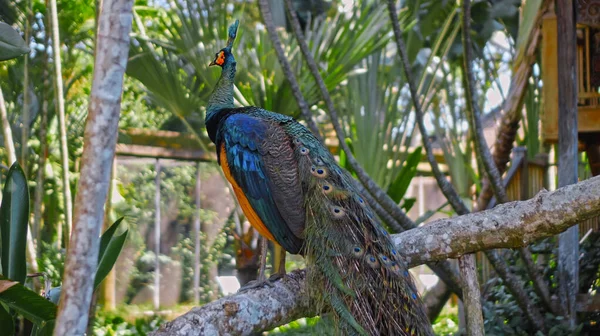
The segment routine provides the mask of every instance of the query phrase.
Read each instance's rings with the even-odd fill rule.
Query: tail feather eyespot
[[[300,150],[299,151],[301,155],[307,155],[311,152],[310,151],[308,148],[304,147],[300,147]]]
[[[334,217],[335,218],[339,218],[337,219],[344,217],[346,213],[345,210],[340,207],[336,206],[332,206],[334,207],[331,207],[331,211]]]
[[[352,254],[357,258],[358,258],[362,257],[364,253],[364,249],[358,246],[356,246],[352,248]]]
[[[384,266],[391,266],[391,265],[393,262],[390,258],[380,253],[379,258],[381,262]]]
[[[325,167],[315,167],[314,171],[311,167],[311,173],[315,176],[319,178],[326,178],[328,175],[327,171]]]
[[[325,194],[329,194],[334,190],[333,185],[327,182],[324,182],[322,185],[322,189]]]
[[[366,255],[366,261],[367,263],[370,267],[375,268],[379,267],[379,263],[376,257],[368,253],[368,255]]]

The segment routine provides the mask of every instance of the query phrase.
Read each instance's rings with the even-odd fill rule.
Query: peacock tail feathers
[[[293,124],[291,131],[304,197],[306,216],[304,254],[309,260],[308,284],[317,305],[329,304],[333,309],[340,333],[351,335],[428,335],[432,332],[411,277],[393,245],[388,233],[377,221],[372,211],[354,186],[351,176],[337,165],[332,155],[307,131],[296,129]]]

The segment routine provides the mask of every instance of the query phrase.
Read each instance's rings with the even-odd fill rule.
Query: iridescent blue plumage
[[[276,240],[283,248],[292,253],[299,253],[302,245],[302,239],[294,234],[287,223],[277,204],[275,188],[279,188],[274,181],[276,177],[269,173],[265,165],[265,161],[270,156],[279,154],[269,152],[270,146],[264,143],[271,133],[274,126],[265,120],[257,118],[251,115],[238,113],[232,115],[225,120],[220,127],[223,131],[218,133],[222,135],[222,139],[217,138],[217,146],[224,145],[226,149],[227,161],[233,177],[244,192],[252,207],[257,213]]]

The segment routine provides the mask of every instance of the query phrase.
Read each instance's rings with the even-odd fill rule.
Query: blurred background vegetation
[[[89,329],[96,335],[144,335],[166,320],[236,289],[234,276],[243,284],[257,275],[257,237],[240,214],[210,154],[214,151],[204,129],[205,104],[221,72],[207,66],[224,43],[225,30],[235,18],[242,22],[235,50],[238,67],[235,104],[257,106],[301,119],[300,112],[268,36],[255,0],[136,0],[134,10],[133,36],[122,101],[119,144],[130,146],[144,141],[141,133],[159,143],[147,144],[159,148],[170,135],[182,136],[191,143],[184,146],[173,139],[164,148],[203,152],[201,160],[161,159],[159,189],[155,186],[157,172],[154,157],[121,152],[116,160],[108,223],[123,216],[130,229],[128,240],[115,268],[111,286],[106,286],[97,295],[98,309]],[[0,63],[0,86],[18,160],[24,168],[35,203],[32,207],[31,242],[39,272],[44,272],[54,287],[60,284],[68,232],[66,209],[65,185],[75,194],[93,69],[97,1],[58,1],[58,24],[65,112],[65,134],[61,134],[53,46],[48,0],[0,1],[0,20],[19,30],[31,49],[28,56]],[[294,2],[311,51],[340,112],[341,121],[354,154],[371,177],[419,223],[454,214],[439,191],[421,154],[422,137],[417,128],[406,81],[400,66],[386,7],[375,0],[298,0]],[[472,200],[481,187],[481,173],[477,168],[468,135],[463,85],[459,9],[455,0],[398,1],[410,63],[426,115],[426,124],[444,171],[465,200]],[[476,83],[489,145],[495,140],[495,125],[509,85],[523,22],[531,21],[537,12],[525,11],[525,4],[535,0],[490,0],[472,2]],[[273,0],[269,3],[286,53],[325,141],[346,166],[315,82],[307,70],[285,14],[283,1]],[[500,279],[492,275],[483,277],[485,326],[489,334],[528,334],[531,328]],[[517,144],[527,147],[527,156],[532,159],[553,149],[543,143],[540,135],[541,69],[536,63],[528,85]],[[444,335],[459,331],[458,302],[452,298],[434,322],[436,332]],[[298,320],[271,333],[298,334],[323,333],[326,327],[318,318]],[[437,283],[424,265],[413,272],[425,291]],[[4,180],[10,162],[5,131],[2,136],[0,177]],[[158,189],[161,194],[160,244],[155,246],[155,195]],[[200,218],[200,259],[195,258],[194,218]],[[157,259],[161,272],[159,306],[153,300]],[[544,272],[555,291],[554,262],[546,262]],[[301,257],[289,258],[288,269],[304,266]],[[194,292],[194,266],[199,265],[199,293]],[[525,274],[518,258],[512,258],[510,268]],[[589,176],[585,155],[581,156],[582,177]],[[200,209],[196,209],[196,184],[200,181]],[[62,147],[68,156],[68,168],[61,163]],[[597,267],[587,270],[595,285]],[[537,300],[531,283],[526,282],[528,293]],[[65,181],[63,168],[70,173]]]

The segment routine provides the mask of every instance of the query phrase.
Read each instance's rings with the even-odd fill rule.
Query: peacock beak
[[[212,60],[214,61],[210,61],[212,62],[209,64],[209,66],[213,66],[218,64],[214,62],[216,61]]]

